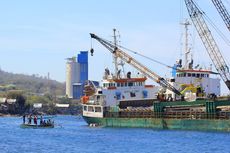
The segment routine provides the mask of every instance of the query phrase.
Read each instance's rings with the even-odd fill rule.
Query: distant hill
[[[45,77],[39,76],[34,74],[32,75],[17,74],[6,72],[2,70],[0,70],[0,91],[15,90],[23,90],[29,93],[39,94],[43,94],[48,92],[52,94],[59,95],[65,95],[65,83],[61,83],[57,81],[53,80],[49,80]]]

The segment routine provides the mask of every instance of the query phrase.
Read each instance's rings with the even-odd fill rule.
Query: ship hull
[[[83,116],[84,120],[90,125],[95,125],[107,127],[117,127],[138,128],[149,128],[158,129],[183,130],[187,130],[206,131],[217,131],[230,132],[230,120],[226,120],[206,119],[172,119],[152,118],[103,118],[87,117]]]

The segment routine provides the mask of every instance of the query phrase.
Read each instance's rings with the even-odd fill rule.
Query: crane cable
[[[159,61],[144,55],[137,52],[133,50],[127,48],[120,45],[117,45],[117,47],[121,48],[128,51],[132,53],[140,56],[154,62],[164,66],[168,68],[173,68],[171,69],[179,70],[177,68],[170,66]],[[91,51],[90,49],[91,53],[91,56],[93,54],[93,50],[92,46],[94,46],[92,44],[93,42],[91,37]],[[112,43],[112,42],[105,39],[103,40],[106,41],[110,43]]]
[[[222,31],[220,31],[220,30],[214,23],[206,14],[200,7],[197,3],[198,2],[194,2],[195,4],[201,12],[204,17],[214,29],[217,33],[225,42],[229,47],[230,45],[230,40],[224,35]]]
[[[149,60],[159,64],[165,66],[169,68],[175,68],[171,66],[170,66],[159,61],[144,55],[132,50],[127,48],[120,45],[117,46],[121,48],[122,48],[132,53],[140,56],[144,58],[149,59]]]
[[[230,45],[230,40],[223,34],[224,33],[219,30],[219,29],[212,21],[206,14],[199,6],[196,2],[194,2],[195,4],[201,12],[205,19],[207,20],[217,33],[224,41],[229,47]],[[226,61],[228,65],[230,64],[228,63],[230,62]]]
[[[224,0],[227,5],[230,6],[230,2],[228,0]]]

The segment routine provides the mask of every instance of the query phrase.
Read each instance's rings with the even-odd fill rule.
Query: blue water
[[[129,153],[127,152],[136,153],[190,153],[230,153],[230,133],[214,132],[179,131],[145,129],[119,128],[96,128],[88,127],[84,121],[80,118],[75,116],[58,116],[54,119],[57,125],[54,129],[21,129],[19,126],[21,122],[21,118],[17,117],[4,117],[0,118],[0,153],[27,153],[31,152],[38,153],[44,153],[48,152],[53,153]]]

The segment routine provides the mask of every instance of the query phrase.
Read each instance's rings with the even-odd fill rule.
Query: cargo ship
[[[183,66],[182,64],[182,60],[178,60],[172,68],[173,70],[173,77],[166,79],[162,78],[147,67],[142,64],[134,58],[122,50],[124,47],[117,45],[116,41],[115,28],[114,31],[114,44],[96,35],[91,33],[91,38],[95,39],[108,49],[113,54],[115,67],[115,71],[112,75],[109,70],[105,68],[105,73],[103,78],[101,87],[95,87],[91,81],[86,84],[85,91],[86,95],[82,97],[83,119],[91,126],[120,127],[150,128],[157,129],[193,130],[214,131],[230,131],[230,98],[227,96],[221,96],[220,89],[220,80],[218,76],[220,75],[229,89],[230,89],[227,66],[220,52],[211,50],[217,54],[213,56],[221,55],[221,62],[218,58],[212,59],[213,54],[209,53],[209,54],[218,72],[213,72],[211,68],[202,68],[198,66],[193,67],[193,62],[192,55],[189,60],[190,49],[188,47],[187,31],[189,23],[185,22],[183,25],[185,26],[185,57]],[[132,76],[130,72],[123,76],[118,68],[118,58],[137,69],[141,74]],[[146,84],[146,80],[148,77],[158,83],[161,87]],[[208,36],[207,29],[202,29],[201,27],[200,31],[205,30]],[[193,10],[199,9],[194,6]],[[205,38],[210,39],[210,37]]]
[[[197,89],[195,93],[191,93],[193,86],[189,86],[184,89],[183,92],[188,91],[183,101],[178,98],[178,100],[170,99],[171,95],[170,91],[164,93],[165,97],[158,94],[159,88],[155,86],[145,84],[146,78],[144,77],[130,77],[117,79],[112,77],[111,75],[107,76],[107,72],[102,82],[102,87],[96,88],[95,93],[91,96],[87,96],[83,97],[83,119],[91,126],[120,127],[152,128],[157,129],[170,129],[193,130],[201,130],[210,131],[214,130],[219,131],[230,131],[230,113],[229,109],[230,101],[227,97],[217,98],[214,96],[208,98],[204,98],[204,93],[212,93],[208,95],[219,94],[219,79],[210,78],[211,70],[188,70],[178,71],[175,80],[188,79],[187,77],[191,75],[190,80],[196,82],[197,76],[199,74],[201,79],[200,83],[201,87],[207,87],[200,93]],[[215,83],[215,88],[213,87]]]

